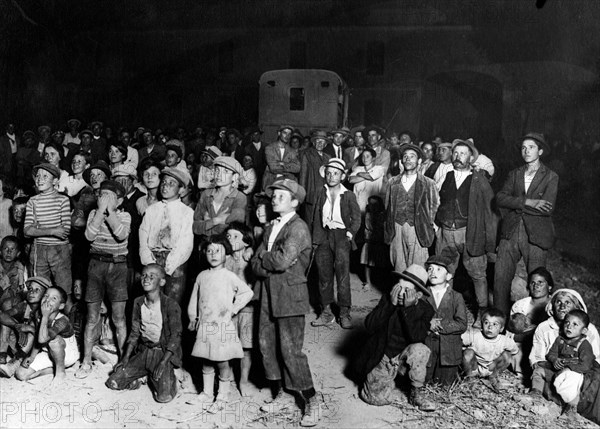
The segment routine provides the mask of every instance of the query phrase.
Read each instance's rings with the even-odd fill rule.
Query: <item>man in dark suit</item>
[[[249,131],[251,141],[245,146],[245,154],[251,156],[253,160],[253,165],[257,175],[257,183],[261,183],[264,172],[266,167],[265,150],[266,145],[261,141],[263,131],[258,127],[252,127]]]
[[[325,178],[326,186],[321,188],[318,192],[318,199],[315,205],[315,214],[313,218],[313,244],[317,246],[315,255],[319,276],[320,303],[322,307],[322,311],[319,317],[311,323],[312,327],[331,325],[335,320],[331,307],[334,300],[334,273],[337,280],[338,304],[340,311],[340,326],[345,329],[351,329],[352,325],[350,312],[351,304],[350,271],[350,250],[356,250],[354,238],[361,224],[361,213],[354,193],[345,188],[341,183],[346,177],[346,167],[344,161],[333,157],[321,170]]]
[[[361,125],[352,129],[350,132],[350,137],[352,137],[352,146],[345,149],[344,148],[343,159],[346,164],[347,169],[347,173],[351,173],[354,166],[360,162],[360,157],[365,146],[365,140],[362,135],[362,131],[363,131],[365,127]]]
[[[262,280],[260,293],[259,342],[266,377],[271,383],[274,399],[260,408],[272,412],[277,412],[290,403],[292,398],[285,398],[282,388],[282,373],[285,377],[285,388],[299,394],[305,403],[301,426],[315,426],[321,416],[320,405],[317,398],[307,357],[302,350],[304,337],[305,316],[310,310],[306,272],[309,266],[311,253],[311,245],[310,232],[306,224],[295,212],[306,196],[305,190],[295,181],[290,179],[275,180],[267,189],[267,193],[271,196],[273,211],[280,216],[266,227],[262,241],[251,262],[254,273]]]
[[[514,276],[517,263],[522,256],[529,272],[540,266],[545,267],[547,252],[553,245],[555,237],[552,216],[554,211],[559,179],[558,175],[540,161],[540,157],[549,154],[549,148],[543,135],[538,133],[529,133],[523,137],[520,148],[525,165],[510,172],[501,190],[496,196],[496,201],[502,215],[501,236],[495,268],[494,287],[494,305],[508,314],[510,307],[510,294],[511,282]]]
[[[342,128],[331,132],[332,140],[326,147],[323,152],[327,153],[332,158],[336,158],[343,159],[344,143],[347,139],[349,135],[349,130],[346,128]]]

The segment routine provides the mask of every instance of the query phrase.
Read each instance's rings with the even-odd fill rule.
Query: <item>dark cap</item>
[[[522,137],[519,143],[519,148],[524,140],[531,140],[535,141],[538,146],[538,148],[543,150],[545,152],[541,155],[547,156],[550,152],[550,148],[545,139],[544,134],[534,132],[530,132]]]
[[[183,153],[181,148],[179,145],[175,144],[167,144],[165,145],[166,151],[172,150],[170,151],[174,151],[177,154],[180,159],[183,157]]]
[[[291,179],[287,179],[278,180],[271,185],[267,189],[267,196],[271,197],[275,189],[280,189],[289,191],[296,200],[301,204],[304,200],[306,196],[306,192],[304,188],[297,182]]]
[[[125,195],[125,189],[121,184],[116,181],[112,180],[106,180],[102,182],[100,186],[100,190],[108,190],[114,192],[118,198],[123,198]]]
[[[320,130],[314,130],[311,134],[310,140],[313,144],[317,139],[323,139],[329,142],[330,138],[330,137],[326,131]]]
[[[39,276],[32,276],[34,277],[30,277],[25,281],[26,285],[28,283],[36,283],[43,287],[43,288],[47,289],[52,287],[52,284],[49,279]]]
[[[448,272],[452,273],[452,262],[450,259],[443,255],[431,255],[425,263],[426,267],[430,265],[436,265],[444,267]]]
[[[398,148],[398,152],[400,157],[401,158],[406,151],[411,150],[417,153],[417,155],[421,160],[424,157],[422,149],[418,146],[414,144],[403,144]]]
[[[59,168],[49,163],[42,163],[33,167],[33,174],[35,175],[39,169],[42,169],[47,171],[51,174],[56,178],[60,178],[60,172]]]
[[[367,139],[370,131],[375,131],[381,136],[382,136],[386,133],[385,132],[381,127],[374,125],[370,125],[372,126],[367,127],[362,130],[362,135],[364,139]]]
[[[91,185],[91,181],[90,179],[92,169],[96,169],[104,172],[107,178],[107,179],[111,177],[111,172],[110,168],[106,162],[102,160],[100,160],[95,164],[90,167],[83,172],[82,176],[85,182]]]

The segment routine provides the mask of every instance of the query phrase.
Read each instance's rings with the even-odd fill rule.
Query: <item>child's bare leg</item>
[[[17,370],[15,374],[16,378],[21,381],[25,381],[45,375],[52,375],[54,372],[54,368],[47,368],[37,371],[30,368],[23,368],[21,365]]]
[[[462,365],[464,373],[468,376],[475,375],[477,368],[477,362],[474,350],[469,348],[466,348],[463,353],[463,360]]]
[[[53,380],[53,384],[59,383],[64,380],[66,375],[65,370],[65,358],[66,342],[62,337],[58,336],[56,338],[48,343],[48,352],[50,356],[54,362],[55,368],[55,375]]]
[[[244,356],[241,360],[240,365],[240,382],[239,386],[240,392],[244,397],[250,396],[249,389],[249,376],[251,365],[252,358],[251,357],[251,349],[244,349]]]
[[[115,326],[116,330],[116,337],[119,355],[121,358],[123,353],[125,344],[127,337],[127,330],[125,314],[126,301],[118,301],[116,302],[111,302],[112,312],[112,321]]]
[[[492,372],[491,377],[495,377],[502,372],[508,368],[512,361],[512,354],[507,351],[505,351],[497,358],[493,361],[489,368]]]
[[[83,359],[81,364],[75,375],[76,378],[85,378],[92,372],[92,350],[100,335],[100,319],[101,301],[97,302],[91,302],[87,303],[87,316],[84,334],[84,350]]]

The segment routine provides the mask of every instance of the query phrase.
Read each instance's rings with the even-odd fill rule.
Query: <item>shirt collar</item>
[[[276,219],[278,222],[276,223],[282,223],[284,224],[288,222],[296,213],[297,212],[293,211]]]

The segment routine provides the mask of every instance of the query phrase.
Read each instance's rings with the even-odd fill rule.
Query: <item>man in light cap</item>
[[[479,324],[481,315],[488,306],[487,259],[486,253],[494,253],[496,244],[496,224],[491,205],[494,194],[487,178],[482,172],[472,169],[472,163],[479,154],[472,141],[455,139],[453,143],[453,171],[448,172],[439,192],[440,196],[440,204],[436,216],[436,224],[439,228],[437,232],[436,255],[445,254],[451,261],[451,271],[455,272],[461,255],[464,266],[473,282],[479,311],[476,323]]]
[[[164,267],[167,276],[164,293],[175,300],[181,306],[186,284],[186,264],[192,252],[193,246],[193,233],[192,228],[194,211],[181,202],[180,195],[189,183],[189,175],[176,168],[165,167],[162,171],[159,191],[162,197],[161,201],[151,205],[147,208],[139,230],[140,246],[139,250],[141,263],[145,265],[156,263]]]
[[[316,320],[311,323],[312,327],[331,325],[335,320],[331,306],[334,301],[334,272],[337,282],[337,302],[340,312],[339,316],[341,328],[351,329],[352,325],[350,312],[351,306],[350,267],[350,250],[356,250],[354,238],[361,224],[361,213],[355,195],[341,184],[346,176],[346,166],[343,160],[333,157],[321,170],[325,178],[326,185],[318,191],[312,228],[313,245],[316,245],[315,255],[319,276],[320,303],[322,312]]]
[[[305,190],[296,182],[290,179],[277,180],[267,188],[267,193],[271,196],[273,211],[280,216],[266,227],[262,241],[251,262],[253,271],[261,280],[259,327],[259,344],[262,355],[266,378],[270,381],[273,397],[261,409],[267,411],[276,412],[292,403],[294,399],[283,392],[283,384],[289,390],[297,392],[304,402],[304,409],[301,426],[313,426],[317,424],[321,414],[307,357],[303,352],[305,316],[310,310],[306,273],[309,266],[311,251],[311,243],[310,232],[306,224],[295,212],[306,196]],[[282,376],[286,377],[282,385]]]
[[[263,184],[262,189],[265,190],[273,183],[277,180],[287,178],[297,180],[297,176],[300,171],[300,161],[298,155],[298,151],[289,145],[290,139],[294,129],[289,125],[282,125],[278,131],[278,140],[265,148],[265,157],[267,166],[263,176]]]
[[[385,243],[390,245],[390,256],[392,264],[397,272],[402,272],[408,265],[415,264],[424,265],[428,257],[428,247],[432,245],[435,236],[434,221],[439,204],[439,196],[434,182],[417,171],[422,159],[422,151],[418,146],[406,144],[398,148],[404,172],[390,180],[385,199],[386,215],[384,234]]]
[[[90,260],[88,268],[88,280],[84,299],[87,305],[87,317],[84,334],[84,355],[81,365],[75,374],[76,378],[86,378],[92,371],[92,350],[99,338],[101,305],[106,295],[110,304],[112,321],[116,329],[117,352],[122,356],[127,335],[125,308],[128,297],[127,277],[128,273],[127,265],[128,241],[131,225],[131,216],[120,207],[126,194],[123,186],[114,180],[106,180],[101,183],[97,209],[92,210],[88,218],[84,236],[90,243]]]
[[[239,182],[243,169],[237,160],[228,156],[219,156],[214,161],[214,188],[205,190],[202,194],[193,215],[193,234],[209,236],[223,233],[229,224],[235,221],[244,223],[245,219],[247,199],[245,194],[238,190]]]

